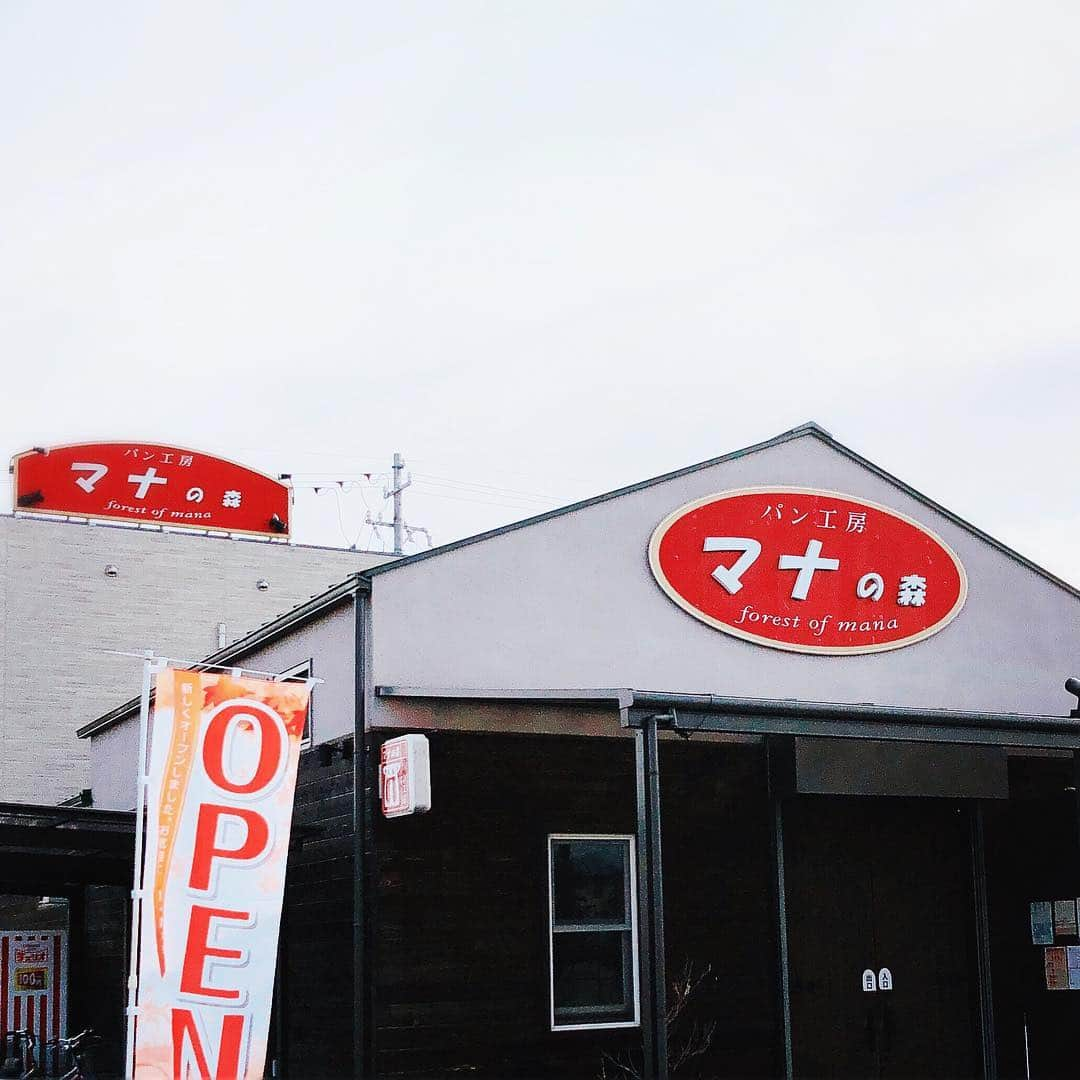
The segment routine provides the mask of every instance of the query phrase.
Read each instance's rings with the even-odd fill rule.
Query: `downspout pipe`
[[[371,733],[368,726],[371,662],[371,624],[369,585],[354,592],[354,713],[353,782],[353,1075],[363,1080],[374,1076],[374,933],[375,883],[374,862],[377,856],[374,839],[374,797],[376,770]]]

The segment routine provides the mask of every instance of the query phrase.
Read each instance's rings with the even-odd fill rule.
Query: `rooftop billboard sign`
[[[274,537],[287,537],[289,529],[289,488],[274,478],[213,455],[161,444],[126,442],[103,442],[37,448],[16,455],[12,460],[14,507],[20,513],[70,516]]]

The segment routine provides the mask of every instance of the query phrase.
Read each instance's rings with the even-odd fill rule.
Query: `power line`
[[[563,501],[553,495],[502,487],[484,483],[460,480],[419,472],[415,474],[417,478],[457,487],[477,488],[490,490],[499,493],[511,494],[532,499],[538,499],[555,502]]]
[[[505,500],[478,498],[472,498],[465,495],[458,495],[425,489],[421,487],[422,494],[428,497],[462,502],[488,506],[495,506],[530,511],[534,513],[543,512],[543,508],[534,503],[516,503]]]
[[[418,481],[416,483],[420,490],[427,494],[450,498],[505,501],[520,505],[532,506],[538,508],[553,508],[560,505],[556,500],[536,499],[493,491],[464,488],[453,488],[442,485],[433,485],[430,481]]]
[[[444,488],[464,494],[496,497],[505,495],[515,502],[540,503],[548,505],[560,505],[562,501],[553,496],[468,481],[437,477],[424,473],[410,474],[415,477],[415,483],[425,488]],[[293,473],[285,475],[296,489],[316,489],[336,487],[348,493],[354,486],[361,490],[364,486],[373,487],[378,486],[379,482],[391,479],[391,473],[360,473],[356,477],[325,473]]]

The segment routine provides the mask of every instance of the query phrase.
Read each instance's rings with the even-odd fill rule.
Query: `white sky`
[[[154,439],[216,452],[265,470],[353,477],[403,451],[417,480],[406,496],[407,517],[443,541],[719,454],[814,418],[845,443],[1054,571],[1080,583],[1077,423],[1080,416],[1080,4],[1066,3],[715,3],[500,2],[60,4],[7,0],[0,5],[0,349],[6,392],[1,451],[100,437]],[[332,498],[298,495],[297,540],[344,544]],[[341,505],[348,540],[371,541],[355,491]]]

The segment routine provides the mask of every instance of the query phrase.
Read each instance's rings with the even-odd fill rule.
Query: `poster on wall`
[[[1066,948],[1062,947],[1053,947],[1044,949],[1044,965],[1046,985],[1048,990],[1069,990],[1069,976],[1068,972]]]
[[[1033,901],[1030,905],[1030,919],[1033,945],[1052,945],[1054,941],[1054,933],[1051,902],[1047,901]]]
[[[1077,910],[1075,898],[1070,899],[1058,900],[1053,901],[1053,914],[1054,932],[1056,937],[1077,937]]]
[[[30,1030],[43,1048],[49,1041],[67,1037],[66,1009],[67,1005],[67,934],[61,930],[0,930],[0,1046],[10,1033],[22,1029]]]
[[[296,774],[309,699],[308,684],[174,669],[157,675],[147,798],[147,828],[144,855],[133,1071],[138,1080],[178,1077],[263,1077]]]
[[[1069,990],[1075,990],[1080,989],[1080,946],[1066,946],[1066,952],[1067,956],[1068,978]]]

